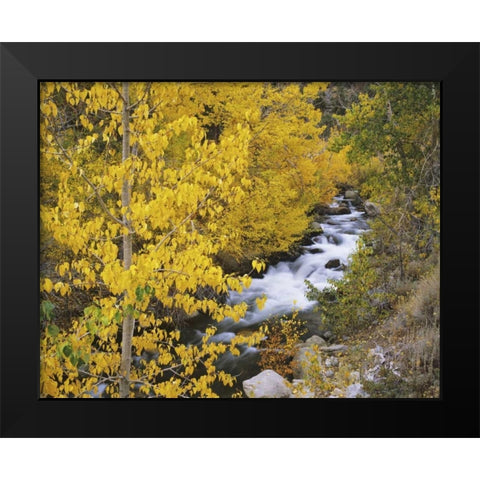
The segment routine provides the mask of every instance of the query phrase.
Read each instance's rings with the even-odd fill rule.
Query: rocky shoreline
[[[272,370],[266,369],[242,382],[244,394],[250,398],[348,398],[367,397],[362,380],[367,373],[351,365],[345,360],[349,355],[349,346],[337,343],[334,336],[323,328],[320,313],[308,310],[298,312],[299,318],[306,320],[308,338],[304,342],[297,345],[295,349],[296,353],[292,361],[293,374],[287,379]],[[289,251],[273,254],[268,260],[269,265],[284,261],[294,261],[305,253],[316,253],[311,247],[315,242],[314,238],[325,234],[322,225],[338,225],[337,221],[330,220],[330,216],[350,215],[354,211],[363,211],[368,218],[378,214],[379,209],[368,201],[364,202],[356,191],[349,187],[343,187],[331,205],[316,205],[310,213],[312,220],[302,239],[291,247]],[[250,267],[250,259],[237,261],[222,254],[221,262],[226,271],[247,271]],[[347,266],[338,258],[329,258],[323,267],[331,270],[344,270]],[[378,379],[372,373],[379,369],[374,365],[370,365],[368,381],[374,382]],[[332,235],[327,237],[329,242],[337,244],[337,237]]]
[[[293,378],[288,380],[272,370],[265,370],[242,382],[245,395],[250,398],[364,398],[370,396],[365,391],[361,380],[364,376],[369,382],[376,382],[380,379],[375,375],[384,363],[383,350],[377,355],[369,351],[370,370],[362,372],[349,368],[344,359],[348,357],[349,346],[342,344],[333,343],[336,339],[331,333],[320,328],[321,321],[317,321],[317,325],[309,329],[310,337],[295,347],[296,353],[292,361]],[[379,209],[376,205],[363,201],[357,191],[345,186],[341,191],[342,198],[331,205],[318,205],[310,212],[313,220],[301,241],[286,252],[275,256],[275,261],[286,260],[293,260],[303,253],[300,245],[308,245],[312,238],[323,233],[321,222],[329,224],[328,215],[347,215],[352,212],[351,207],[364,212],[370,217],[378,215]],[[325,268],[343,270],[346,266],[337,259],[332,259],[325,264]],[[300,315],[310,315],[320,320],[320,312],[299,312]]]
[[[293,378],[289,380],[283,377],[273,370],[267,369],[252,377],[243,381],[243,391],[248,398],[367,398],[371,396],[365,391],[364,382],[375,384],[383,380],[381,370],[387,369],[394,375],[400,376],[389,356],[388,352],[378,345],[365,351],[366,360],[363,368],[355,369],[351,368],[349,355],[351,347],[345,344],[329,343],[328,339],[335,340],[329,331],[324,336],[314,335],[296,346],[296,354],[292,361],[293,371]]]

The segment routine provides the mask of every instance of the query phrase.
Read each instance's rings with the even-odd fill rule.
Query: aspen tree
[[[246,314],[246,304],[232,305],[225,301],[229,291],[249,288],[250,275],[226,274],[215,260],[219,252],[256,254],[252,269],[261,272],[266,266],[261,258],[287,247],[300,236],[310,221],[307,212],[314,203],[330,198],[342,167],[332,163],[319,127],[320,113],[314,108],[313,100],[323,85],[186,83],[45,82],[41,84],[41,163],[42,293],[45,328],[42,335],[41,391],[44,396],[92,396],[105,387],[105,396],[122,397],[141,395],[149,397],[214,396],[214,384],[234,385],[234,377],[217,370],[215,362],[225,351],[239,355],[239,343],[253,345],[260,340],[260,333],[245,338],[237,335],[228,345],[210,340],[216,329],[208,327],[199,345],[184,345],[176,317],[186,319],[201,312],[217,322],[229,317],[237,321]],[[56,323],[54,311],[68,312],[69,325]],[[266,298],[261,295],[256,304],[262,308]]]

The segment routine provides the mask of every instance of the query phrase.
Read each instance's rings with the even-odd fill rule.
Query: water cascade
[[[321,225],[323,233],[311,239],[311,244],[302,247],[303,253],[294,261],[283,261],[269,267],[262,277],[253,279],[250,287],[241,293],[231,292],[228,300],[230,304],[245,302],[250,306],[246,316],[236,323],[228,317],[217,325],[217,333],[210,341],[229,342],[235,333],[247,329],[255,329],[269,317],[292,313],[294,308],[304,312],[314,309],[315,302],[307,300],[305,279],[321,290],[326,286],[329,279],[340,279],[343,274],[343,266],[347,264],[349,255],[354,251],[359,236],[368,229],[364,213],[356,209],[349,200],[345,200],[341,197],[335,197],[332,207],[338,206],[340,202],[348,203],[351,213],[340,215],[327,215]],[[258,372],[256,365],[258,354],[256,348],[244,346],[239,357],[225,354],[217,363],[217,367],[239,376],[239,381]],[[201,341],[205,325],[204,321],[193,322],[185,337],[188,342],[196,343]],[[255,299],[264,295],[268,298],[262,310],[257,309]]]

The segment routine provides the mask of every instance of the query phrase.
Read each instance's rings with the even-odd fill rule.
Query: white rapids
[[[323,233],[311,239],[312,243],[302,247],[303,252],[295,261],[283,261],[269,267],[262,277],[253,279],[250,287],[240,292],[230,292],[228,300],[229,304],[248,303],[248,310],[245,317],[236,322],[230,317],[215,325],[217,332],[209,341],[218,342],[228,342],[235,336],[235,332],[246,329],[255,329],[269,317],[290,314],[295,310],[305,311],[312,310],[316,302],[306,299],[306,280],[319,289],[326,288],[329,279],[340,279],[343,275],[342,265],[348,264],[350,255],[355,251],[357,241],[362,233],[369,229],[364,217],[365,213],[359,211],[348,201],[351,213],[340,215],[327,215],[321,225]],[[258,353],[257,348],[239,345],[240,355],[235,357],[230,353],[223,354],[216,362],[217,367],[235,375],[241,379],[258,373],[257,367]],[[193,326],[186,338],[188,343],[200,343],[204,333]],[[255,300],[265,294],[267,299],[262,310],[258,309]],[[341,268],[327,268],[326,264],[332,260],[337,260]],[[339,196],[331,206],[335,208],[344,198]]]
[[[218,330],[222,332],[247,328],[257,324],[272,316],[292,313],[293,309],[304,310],[309,310],[313,308],[316,302],[306,299],[306,288],[305,280],[309,281],[313,286],[320,290],[326,287],[329,279],[340,279],[343,274],[342,268],[326,268],[326,264],[331,260],[339,260],[340,264],[346,265],[355,248],[360,234],[367,230],[368,226],[364,219],[364,213],[357,210],[350,204],[351,213],[342,215],[330,215],[325,223],[320,223],[324,233],[312,238],[312,244],[303,247],[303,254],[293,261],[283,261],[275,265],[269,266],[263,277],[253,279],[250,287],[241,293],[230,292],[229,299],[229,304],[237,304],[245,301],[249,306],[246,316],[237,322],[227,318],[218,325]],[[255,299],[265,295],[267,299],[262,310],[257,309]],[[335,200],[340,201],[342,197],[335,197]],[[336,202],[331,206],[337,206]]]

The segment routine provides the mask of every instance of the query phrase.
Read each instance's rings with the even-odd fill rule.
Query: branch
[[[165,269],[159,268],[161,269],[155,269],[154,272],[165,272],[174,273],[182,275],[189,277],[191,275],[185,272],[172,269]]]
[[[156,246],[154,252],[158,251],[158,250],[166,241],[169,238],[183,225],[187,222],[205,205],[206,201],[213,192],[216,187],[211,187],[207,193],[204,197],[201,202],[199,202],[196,209],[194,210],[169,232],[168,232]]]
[[[152,85],[150,81],[147,85],[147,87],[145,90],[144,94],[141,99],[136,102],[128,107],[129,110],[133,109],[143,101],[150,92]]]
[[[100,108],[97,110],[105,113],[112,114],[122,115],[122,112],[115,111],[113,110],[109,110]]]
[[[125,101],[125,99],[120,91],[113,82],[108,82],[110,83],[107,83],[110,87],[114,89],[122,100],[124,103]]]

